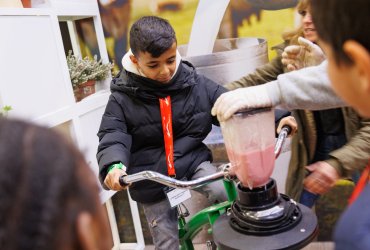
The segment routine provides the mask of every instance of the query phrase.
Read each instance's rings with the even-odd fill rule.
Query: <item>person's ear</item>
[[[351,58],[354,63],[355,71],[357,75],[362,90],[369,94],[370,94],[370,52],[364,47],[359,43],[353,40],[349,40],[344,43],[343,48],[344,52]]]
[[[79,241],[82,250],[94,250],[98,249],[97,242],[95,238],[96,236],[94,232],[94,225],[92,215],[86,212],[81,212],[78,216],[77,218],[76,225],[77,238]]]
[[[134,55],[130,55],[129,57],[132,63],[137,65],[138,64],[138,60]]]

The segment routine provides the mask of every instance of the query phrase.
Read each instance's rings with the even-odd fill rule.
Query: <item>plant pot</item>
[[[26,8],[31,8],[31,0],[22,0],[23,7]]]
[[[79,100],[81,100],[86,97],[95,93],[95,80],[90,80],[86,82],[81,84],[78,86],[79,92]]]
[[[81,99],[80,90],[78,86],[74,86],[73,89],[74,95],[76,102],[80,101]]]

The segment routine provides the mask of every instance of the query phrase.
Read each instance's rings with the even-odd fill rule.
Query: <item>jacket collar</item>
[[[113,79],[111,85],[111,91],[114,92],[116,91],[123,92],[129,95],[149,99],[156,99],[171,95],[177,92],[196,84],[195,79],[196,72],[194,67],[188,62],[184,61],[180,61],[176,72],[173,76],[169,83],[165,84],[159,82],[134,73],[124,69],[120,72],[119,76]]]

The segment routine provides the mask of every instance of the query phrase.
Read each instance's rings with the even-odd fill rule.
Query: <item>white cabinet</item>
[[[78,38],[75,34],[74,20],[85,18],[92,18],[94,25],[100,55],[104,62],[108,62],[108,57],[98,7],[96,0],[73,0],[65,1],[52,0],[43,2],[38,8],[0,8],[0,96],[0,106],[7,105],[13,106],[8,117],[17,117],[25,119],[57,129],[73,140],[83,152],[90,166],[97,173],[98,167],[95,155],[98,143],[97,131],[109,96],[109,78],[100,84],[96,93],[79,102],[75,101],[69,75],[59,21],[67,22],[72,45],[75,54],[79,54]],[[116,223],[110,201],[107,201],[107,207],[116,248],[120,245]],[[142,235],[137,235],[138,243],[129,244],[131,249],[138,249],[143,248]],[[112,192],[101,191],[101,198],[105,201],[114,193]],[[134,218],[136,234],[141,234],[140,227],[140,220]],[[134,202],[132,206],[134,216],[138,210]],[[124,244],[119,247],[125,248]]]

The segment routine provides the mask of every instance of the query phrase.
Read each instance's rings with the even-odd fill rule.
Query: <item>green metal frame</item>
[[[228,201],[213,205],[202,210],[197,213],[190,218],[187,223],[184,217],[180,217],[178,222],[179,224],[179,228],[180,250],[194,250],[192,240],[201,229],[207,224],[212,225],[217,219],[221,215],[226,212],[235,200],[237,196],[237,194],[234,182],[235,181],[224,179],[224,186],[228,197]],[[211,227],[208,231],[211,235],[212,232]]]

